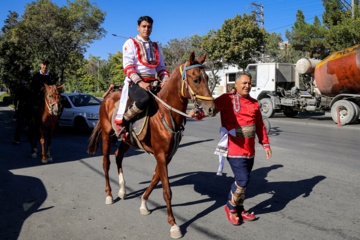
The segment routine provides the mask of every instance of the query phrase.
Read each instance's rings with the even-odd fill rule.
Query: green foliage
[[[0,35],[0,76],[1,82],[11,89],[23,78],[30,78],[30,73],[38,71],[40,60],[46,58],[50,60],[50,72],[58,76],[59,82],[63,82],[65,75],[69,76],[75,73],[83,58],[83,54],[90,43],[97,39],[99,39],[105,34],[105,30],[100,26],[104,21],[105,13],[97,8],[96,4],[92,4],[87,0],[78,0],[71,2],[62,7],[58,7],[56,4],[49,0],[39,0],[26,4],[24,13],[20,18],[16,12],[10,12]]]
[[[8,94],[2,94],[0,97],[0,101],[2,101],[5,105],[9,105],[13,103],[14,101],[14,97]]]
[[[293,27],[291,31],[286,31],[286,36],[294,49],[298,51],[307,53],[308,57],[322,59],[329,55],[329,52],[326,46],[326,41],[325,36],[327,31],[325,27],[321,25],[319,18],[315,16],[313,25],[305,22],[305,17],[302,11],[298,10],[296,17],[296,20]]]
[[[244,68],[250,63],[254,62],[254,59],[263,52],[262,46],[264,46],[266,31],[258,26],[255,21],[255,15],[250,15],[244,14],[242,18],[241,15],[237,15],[235,18],[226,20],[222,26],[222,28],[217,30],[213,37],[211,37],[207,47],[206,48],[212,59],[222,59],[225,63],[237,65],[240,68]]]

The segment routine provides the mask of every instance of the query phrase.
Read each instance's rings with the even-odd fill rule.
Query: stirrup
[[[239,225],[240,223],[240,218],[239,218],[237,213],[235,209],[233,210],[229,210],[228,206],[226,204],[225,209],[226,214],[227,212],[227,217],[231,224],[232,223],[234,225]]]
[[[244,210],[243,212],[242,210],[241,216],[243,219],[244,220],[248,221],[252,221],[256,218],[253,211],[251,214],[247,212]]]

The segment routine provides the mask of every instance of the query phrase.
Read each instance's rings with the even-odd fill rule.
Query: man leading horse
[[[118,126],[118,130],[121,130],[123,126],[133,118],[145,110],[148,102],[151,98],[150,94],[148,92],[152,82],[159,80],[161,81],[160,86],[163,87],[169,79],[169,73],[166,68],[158,45],[150,40],[150,36],[152,31],[153,19],[148,16],[143,16],[138,19],[138,24],[137,29],[140,33],[135,38],[131,38],[124,43],[123,48],[123,61],[124,71],[127,76],[125,80],[120,102],[120,107],[115,118],[114,123]],[[126,104],[128,95],[132,99],[133,103],[131,107],[126,111]],[[158,78],[156,80],[156,73]]]

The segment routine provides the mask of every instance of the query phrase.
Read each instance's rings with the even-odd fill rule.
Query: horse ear
[[[58,89],[62,89],[64,85],[61,85],[56,88]]]
[[[189,61],[190,65],[193,65],[193,63],[195,59],[195,52],[194,51],[190,54]]]
[[[44,84],[47,90],[49,87],[46,83],[45,83]]]
[[[205,51],[205,54],[200,58],[198,60],[199,63],[202,64],[205,62],[206,57],[207,53]]]

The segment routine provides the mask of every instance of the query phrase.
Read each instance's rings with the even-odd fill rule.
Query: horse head
[[[213,101],[214,99],[211,94],[209,89],[208,82],[208,76],[205,72],[203,63],[205,62],[206,56],[206,52],[200,59],[195,59],[195,54],[193,51],[190,55],[189,60],[185,63],[184,68],[182,74],[182,96],[192,100],[197,108],[201,109],[204,112],[205,116],[209,116],[213,117],[216,113],[216,106]],[[188,91],[184,91],[186,87]]]
[[[60,94],[58,90],[59,89],[60,89],[64,86],[62,85],[56,88],[56,85],[50,85],[44,84],[46,89],[45,90],[45,103],[49,111],[50,115],[58,116],[62,113],[61,112]]]

